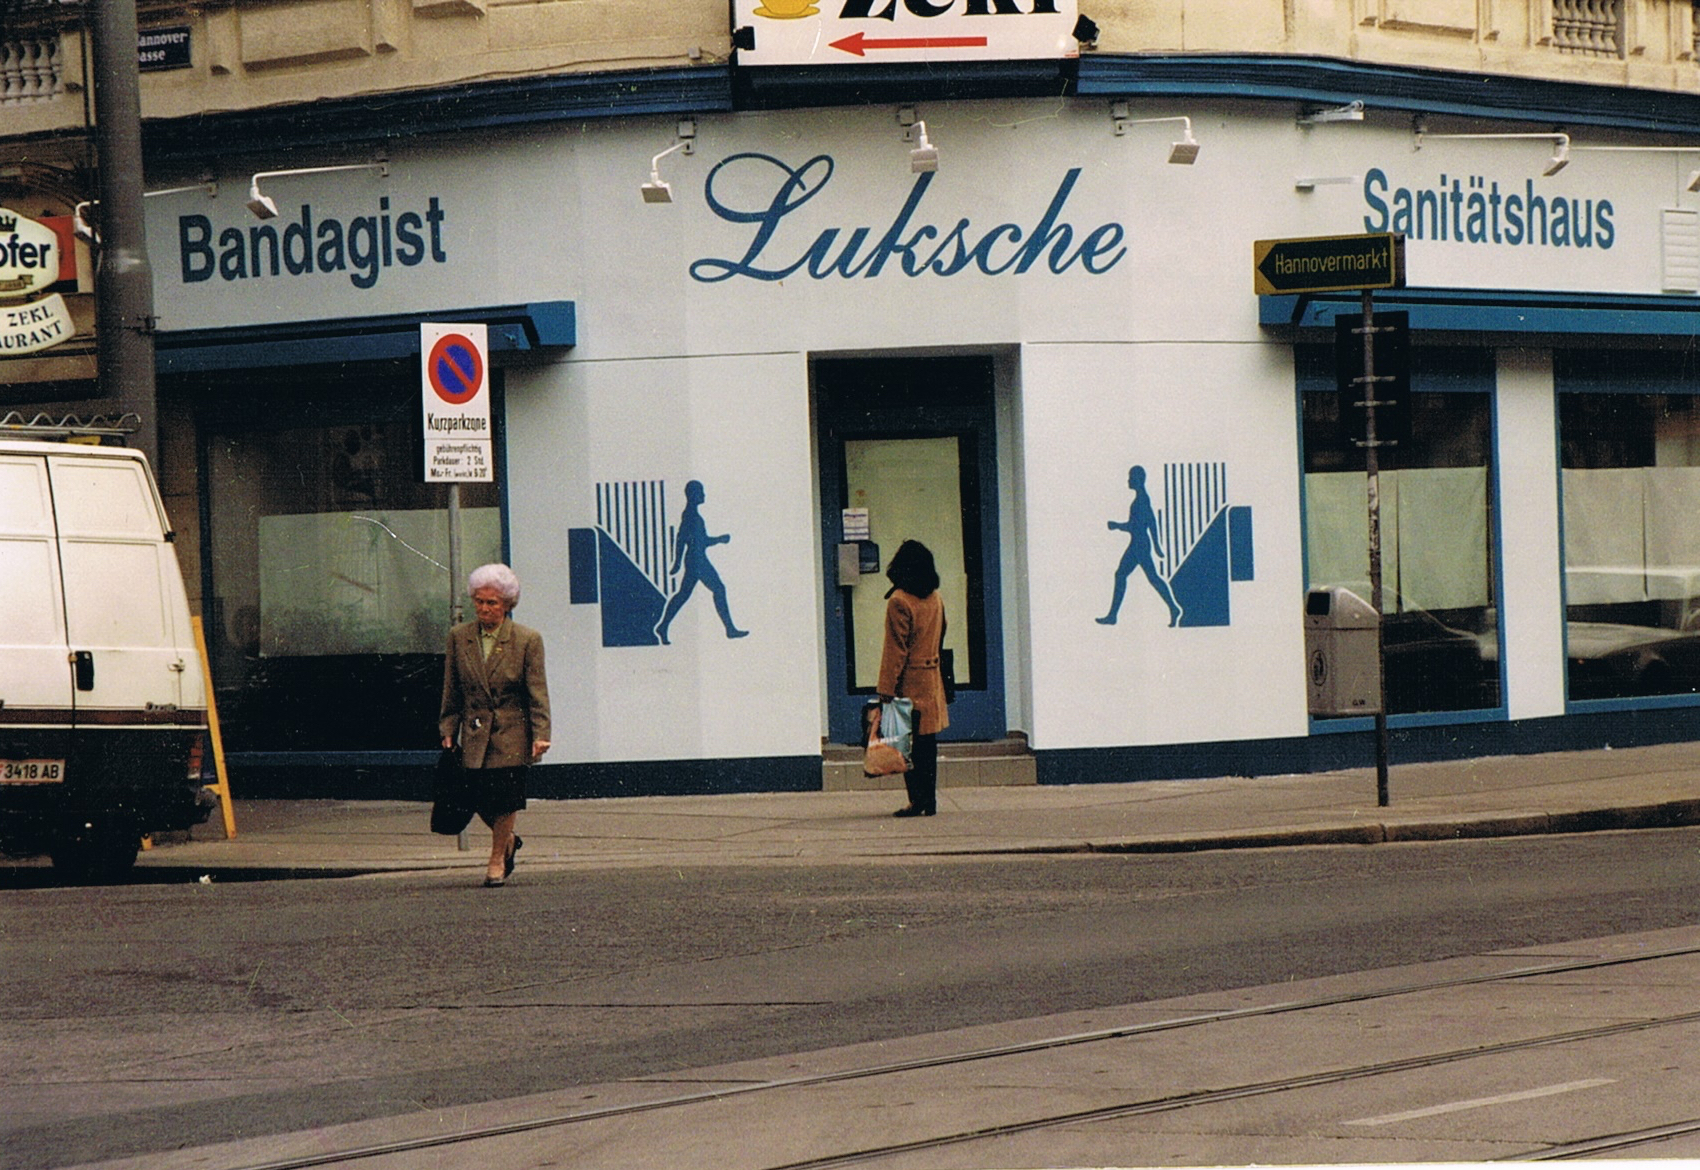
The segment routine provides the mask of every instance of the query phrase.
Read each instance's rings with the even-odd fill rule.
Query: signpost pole
[[[1381,383],[1398,379],[1378,377],[1375,371],[1375,339],[1378,331],[1373,317],[1373,289],[1404,287],[1404,237],[1394,232],[1255,241],[1253,246],[1254,290],[1259,296],[1358,291],[1361,297],[1362,375],[1351,383],[1362,392],[1365,419],[1364,445],[1366,456],[1370,602],[1376,618],[1378,696],[1374,716],[1378,806],[1389,805],[1385,643],[1379,486],[1379,438],[1376,413]],[[1349,347],[1336,352],[1343,373]]]
[[[449,605],[451,626],[460,624],[464,619],[464,606],[462,590],[462,525],[460,487],[459,483],[449,483],[448,488],[449,562],[450,594]]]
[[[464,622],[462,542],[461,480],[493,481],[487,331],[483,324],[420,323],[422,371],[422,400],[425,440],[423,456],[425,482],[447,483],[449,608],[450,626]],[[464,852],[470,848],[466,831],[457,834],[457,848]]]
[[[462,599],[461,529],[461,511],[460,484],[452,481],[448,486],[448,496],[450,611],[451,626],[460,624],[464,619],[464,607]],[[460,852],[470,851],[468,832],[463,829],[457,836],[457,847]]]
[[[1373,291],[1367,288],[1361,291],[1363,348],[1361,385],[1364,397],[1366,466],[1368,509],[1368,548],[1371,606],[1376,616],[1378,700],[1374,715],[1375,754],[1378,807],[1387,807],[1390,802],[1389,779],[1389,743],[1386,709],[1385,629],[1383,603],[1382,545],[1379,488],[1379,447],[1376,412],[1378,394],[1374,355],[1375,330],[1373,312]]]

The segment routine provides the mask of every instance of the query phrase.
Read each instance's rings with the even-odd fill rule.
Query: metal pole
[[[1385,639],[1383,603],[1382,552],[1379,489],[1379,465],[1376,411],[1378,392],[1374,358],[1373,292],[1366,288],[1362,293],[1363,378],[1368,514],[1368,545],[1371,604],[1376,620],[1378,701],[1374,716],[1375,752],[1378,806],[1387,807],[1390,802],[1389,777],[1389,748],[1386,709]]]
[[[97,373],[101,396],[114,402],[119,413],[135,412],[141,421],[130,442],[156,464],[158,451],[157,399],[155,378],[153,285],[145,235],[138,60],[138,28],[135,0],[103,0],[89,6],[99,177],[98,218],[100,241],[96,280]]]
[[[451,482],[448,487],[450,606],[451,625],[461,624],[464,619],[464,607],[462,587],[461,544],[461,513],[460,484]],[[469,851],[468,833],[463,829],[457,836],[458,851]]]
[[[464,622],[464,601],[461,558],[462,530],[460,487],[459,483],[449,483],[448,488],[449,553],[450,599],[450,619],[453,626]]]

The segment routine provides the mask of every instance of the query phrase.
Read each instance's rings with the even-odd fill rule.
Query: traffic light
[[[1375,403],[1376,433],[1378,445],[1409,443],[1411,434],[1409,313],[1403,312],[1373,313],[1373,388],[1364,383],[1363,315],[1341,315],[1335,318],[1335,370],[1340,403],[1339,416],[1345,441],[1362,445],[1366,441],[1366,403],[1372,396]]]

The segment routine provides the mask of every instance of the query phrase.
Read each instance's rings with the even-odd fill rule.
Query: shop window
[[[335,372],[291,371],[290,385],[230,381],[204,386],[199,395],[208,570],[207,623],[228,747],[233,751],[328,751],[427,750],[432,746],[450,601],[447,486],[419,483],[418,368],[404,364]],[[462,557],[465,568],[501,558],[502,536],[497,496],[492,485],[462,485]]]
[[[1571,699],[1614,699],[1700,693],[1700,527],[1693,522],[1700,505],[1700,379],[1694,356],[1559,354],[1555,366],[1558,386],[1567,616],[1566,634],[1568,695]]]
[[[1378,452],[1388,713],[1394,715],[1493,708],[1499,705],[1499,641],[1493,565],[1492,358],[1487,352],[1417,348],[1413,354],[1410,438]],[[1345,587],[1369,600],[1368,503],[1365,454],[1342,421],[1331,347],[1300,346],[1296,353],[1303,408],[1305,543],[1308,587]]]

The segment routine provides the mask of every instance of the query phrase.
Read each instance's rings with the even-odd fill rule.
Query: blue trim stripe
[[[499,127],[618,117],[716,112],[732,109],[731,76],[725,65],[692,68],[586,73],[453,85],[438,88],[299,103],[257,110],[198,114],[187,118],[146,121],[143,127],[144,150],[150,163],[170,159],[202,159],[231,152],[233,146],[255,151],[285,147],[385,141],[400,135],[473,132]]]
[[[426,320],[487,324],[489,349],[493,355],[576,345],[576,306],[570,300],[404,314],[163,332],[156,335],[156,365],[161,374],[408,358],[419,355],[419,325]]]
[[[1452,289],[1403,289],[1376,292],[1376,310],[1409,312],[1411,329],[1486,334],[1528,335],[1532,334],[1700,338],[1700,299],[1692,295],[1657,295]],[[1361,301],[1356,293],[1306,296],[1285,295],[1260,297],[1260,323],[1268,328],[1333,331],[1336,316],[1361,312]]]
[[[1574,83],[1497,74],[1403,67],[1389,64],[1281,55],[1154,55],[1081,57],[1076,92],[1080,96],[1212,96],[1325,104],[1362,100],[1371,108],[1489,118],[1508,117],[1573,126],[1581,124],[1691,135],[1700,119],[1700,98],[1691,93]]]

